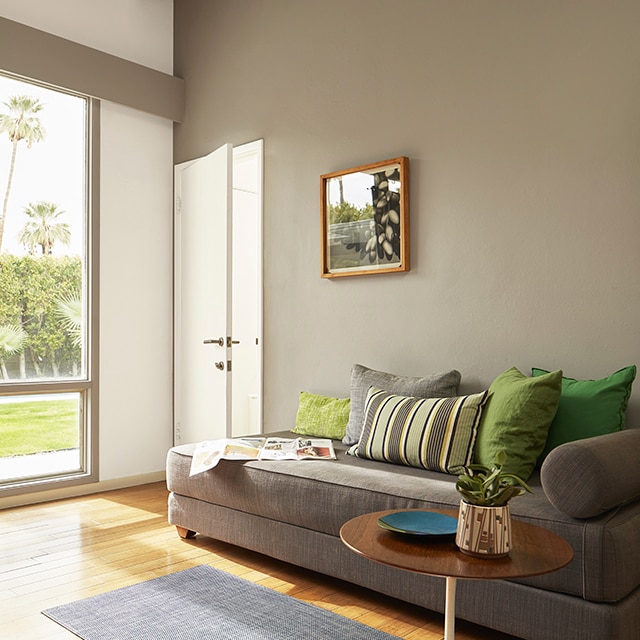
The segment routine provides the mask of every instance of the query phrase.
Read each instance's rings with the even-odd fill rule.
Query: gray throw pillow
[[[358,443],[363,428],[364,418],[364,409],[369,388],[374,387],[392,393],[422,398],[452,397],[458,395],[458,388],[461,378],[460,372],[454,370],[425,377],[415,377],[401,376],[371,369],[356,363],[351,370],[351,383],[350,396],[351,402],[349,419],[346,430],[346,434],[341,442],[347,445],[352,445]]]

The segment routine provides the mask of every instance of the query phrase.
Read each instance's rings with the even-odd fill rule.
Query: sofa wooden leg
[[[196,532],[180,526],[176,525],[176,529],[178,534],[180,538],[185,539],[194,538],[196,534]]]

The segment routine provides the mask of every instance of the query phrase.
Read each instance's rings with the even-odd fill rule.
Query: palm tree
[[[18,145],[19,141],[24,141],[29,149],[33,143],[43,140],[45,136],[45,131],[40,121],[36,115],[43,107],[42,103],[37,99],[22,95],[10,97],[8,101],[2,104],[8,109],[8,113],[0,113],[0,133],[7,133],[12,144],[12,153],[0,224],[0,252],[2,249],[2,245],[10,192],[13,178]]]
[[[4,380],[9,378],[4,359],[5,360],[6,357],[20,352],[23,348],[27,338],[27,334],[20,325],[6,324],[0,326],[0,371]]]
[[[57,307],[56,314],[71,337],[72,344],[77,347],[82,346],[82,331],[83,309],[81,294],[71,294],[60,298],[56,302]]]
[[[71,234],[69,224],[57,221],[65,212],[58,209],[56,203],[41,201],[36,203],[31,203],[24,209],[24,213],[30,218],[22,229],[19,239],[28,249],[30,254],[34,256],[36,244],[42,248],[42,255],[51,255],[54,243],[58,241],[66,245],[70,244]]]

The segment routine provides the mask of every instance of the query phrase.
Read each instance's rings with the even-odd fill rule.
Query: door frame
[[[257,289],[257,308],[258,312],[256,337],[259,383],[257,406],[259,433],[264,433],[264,353],[263,349],[264,311],[263,303],[264,295],[264,265],[263,261],[264,251],[263,237],[264,227],[264,139],[260,139],[234,147],[233,154],[234,161],[250,155],[254,157],[256,164],[256,189],[257,201],[256,205],[258,213],[256,253],[257,251],[257,261],[260,279]],[[233,379],[231,383],[233,395]],[[233,319],[231,328],[233,332]]]
[[[258,221],[257,230],[257,260],[260,276],[260,280],[257,290],[257,352],[259,384],[257,407],[257,415],[260,434],[264,431],[263,415],[264,399],[263,326],[264,313],[263,306],[264,284],[263,270],[264,168],[264,141],[261,139],[231,148],[233,160],[252,155],[256,157],[256,177]],[[182,396],[176,381],[180,371],[181,361],[179,346],[181,332],[180,297],[181,264],[180,260],[181,242],[181,225],[178,211],[181,205],[179,197],[182,171],[206,155],[174,165],[174,222],[173,245],[173,353],[174,357],[172,374],[173,378],[173,408],[172,425],[174,446],[180,443],[177,434],[180,428]],[[232,437],[232,420],[227,420],[226,437]],[[225,348],[225,360],[233,358],[230,348]],[[225,371],[225,375],[232,375],[228,385],[232,387],[233,371]],[[231,405],[231,391],[228,395],[228,403]],[[233,198],[233,184],[230,192]],[[231,406],[227,406],[230,414]],[[229,333],[234,329],[232,325]]]

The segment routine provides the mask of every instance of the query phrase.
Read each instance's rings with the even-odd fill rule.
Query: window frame
[[[87,214],[86,225],[86,308],[87,312],[86,327],[86,374],[84,379],[54,381],[50,379],[42,382],[35,380],[0,384],[0,396],[30,394],[80,392],[81,438],[80,448],[81,470],[38,477],[25,477],[0,483],[0,498],[98,482],[99,477],[99,278],[100,162],[100,101],[95,98],[53,87],[25,78],[16,78],[25,82],[40,85],[52,90],[72,93],[86,99],[87,109],[87,133],[85,142],[86,174],[85,205]]]

